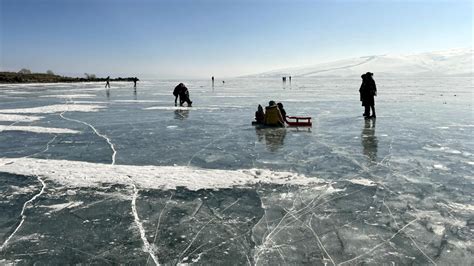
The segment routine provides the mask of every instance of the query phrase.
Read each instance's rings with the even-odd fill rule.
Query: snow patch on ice
[[[122,103],[161,103],[168,102],[170,101],[156,100],[113,100],[113,102]]]
[[[448,170],[450,169],[445,166],[441,164],[434,164],[433,167],[434,169],[443,170]]]
[[[222,108],[212,107],[183,107],[165,106],[157,106],[153,107],[149,107],[142,109],[145,110],[218,110]]]
[[[45,117],[40,116],[27,116],[23,115],[7,114],[1,114],[0,112],[0,121],[20,122],[32,122],[37,121]]]
[[[108,183],[129,185],[131,178],[139,188],[170,190],[180,187],[185,187],[190,190],[209,189],[215,189],[252,186],[258,184],[307,185],[314,183],[324,183],[320,179],[289,172],[276,172],[264,169],[228,170],[205,169],[183,166],[146,166],[124,165],[113,165],[75,161],[57,160],[47,160],[28,158],[1,158],[0,163],[0,172],[24,175],[36,175],[44,177],[51,181],[71,187],[96,187]]]
[[[97,96],[93,94],[62,94],[58,95],[44,95],[39,97],[46,98],[59,98],[63,99],[78,98],[93,98]]]
[[[61,134],[75,134],[80,133],[80,131],[72,130],[73,129],[59,128],[42,127],[36,126],[18,126],[0,125],[0,132],[5,131],[20,131],[36,133],[40,133]]]
[[[11,193],[12,195],[23,194],[29,193],[33,191],[36,188],[32,186],[24,187],[20,187],[12,185],[10,188],[15,191],[12,193]]]
[[[464,204],[452,202],[448,204],[450,205],[449,206],[454,209],[462,211],[474,211],[474,205],[466,204]]]
[[[62,104],[58,104],[56,105],[52,105],[44,106],[29,108],[7,109],[0,109],[0,113],[7,113],[11,114],[12,113],[16,114],[21,113],[40,113],[44,114],[65,112],[95,112],[101,109],[105,108],[105,106],[97,105],[82,105]]]
[[[49,205],[39,205],[38,207],[53,209],[46,214],[49,214],[55,212],[57,212],[67,208],[68,209],[74,208],[83,204],[83,202],[82,201],[79,201],[75,202],[68,202],[59,204]]]
[[[71,100],[71,103],[76,104],[107,104],[110,102],[98,101],[84,101],[80,100],[76,101],[77,100]]]
[[[366,186],[376,186],[378,185],[374,182],[370,180],[366,179],[349,179],[351,180],[346,180],[354,184],[356,184]]]

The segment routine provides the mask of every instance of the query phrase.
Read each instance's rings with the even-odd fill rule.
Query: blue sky
[[[324,1],[284,0],[162,0],[0,0],[0,46],[0,69],[17,71],[24,66],[36,72],[44,72],[49,69],[62,74],[81,75],[85,72],[115,76],[137,76],[147,78],[206,78],[212,75],[219,77],[230,77],[287,67],[308,65],[340,59],[377,54],[404,54],[455,48],[472,47],[472,26],[473,6],[470,0],[441,1],[437,0],[414,1],[406,0],[331,0]]]

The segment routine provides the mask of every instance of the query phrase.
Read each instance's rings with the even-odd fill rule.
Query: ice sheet
[[[0,135],[0,263],[36,264],[200,264],[301,265],[408,264],[473,265],[474,157],[472,106],[472,78],[376,78],[378,89],[376,100],[377,120],[363,120],[359,98],[360,74],[348,79],[327,78],[307,79],[293,78],[292,82],[282,83],[280,79],[228,79],[225,84],[211,85],[210,80],[173,81],[169,80],[140,81],[135,91],[132,83],[112,83],[111,90],[105,90],[102,84],[44,84],[2,85],[0,91],[0,115],[2,127],[73,129],[81,134],[32,132],[4,130]],[[313,128],[254,128],[251,123],[258,104],[265,106],[270,99],[283,103],[288,115],[299,114],[313,116]],[[188,86],[193,107],[175,107],[172,90],[181,81]],[[44,95],[94,94],[86,101]]]

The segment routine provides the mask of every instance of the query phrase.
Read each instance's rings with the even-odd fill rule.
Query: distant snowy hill
[[[473,70],[473,50],[471,48],[457,49],[408,55],[379,55],[340,60],[332,62],[317,64],[317,65],[276,70],[253,75],[244,76],[253,78],[264,77],[280,77],[290,75],[296,77],[343,77],[356,76],[369,71],[375,73],[378,77],[385,76],[465,76],[472,76]]]

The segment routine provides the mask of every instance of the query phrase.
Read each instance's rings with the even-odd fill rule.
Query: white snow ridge
[[[129,185],[132,179],[139,189],[157,189],[170,190],[179,187],[185,187],[190,190],[209,189],[215,189],[252,186],[259,183],[270,184],[307,185],[313,183],[324,183],[320,179],[308,177],[290,172],[277,172],[262,169],[232,170],[202,169],[184,166],[149,166],[117,165],[61,160],[48,160],[29,158],[1,158],[0,163],[0,171],[20,175],[37,175],[54,182],[71,187],[96,187],[105,183]]]
[[[322,63],[311,66],[297,67],[271,71],[253,75],[245,76],[254,78],[265,77],[278,77],[291,75],[297,77],[343,77],[358,76],[368,71],[376,73],[376,77],[391,76],[409,76],[428,77],[451,76],[463,76],[468,77],[472,76],[472,64],[473,52],[472,48],[463,48],[450,50],[407,55],[378,55],[339,60],[332,62]]]

